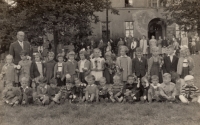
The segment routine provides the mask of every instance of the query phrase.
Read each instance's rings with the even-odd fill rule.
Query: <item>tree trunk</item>
[[[58,60],[56,59],[57,53],[57,46],[59,41],[58,38],[58,31],[54,30],[53,32],[54,38],[54,47],[55,47],[54,51],[55,55],[55,59]]]

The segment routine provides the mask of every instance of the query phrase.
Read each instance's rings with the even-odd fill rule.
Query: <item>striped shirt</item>
[[[122,92],[124,87],[124,85],[122,84],[113,84],[111,88],[111,92],[112,90],[113,94],[117,94],[118,92]]]
[[[198,87],[197,87],[194,85],[186,85],[186,86],[182,88],[181,93],[181,94],[187,98],[188,99],[192,99],[192,96],[197,95],[195,94],[199,93],[199,91]]]

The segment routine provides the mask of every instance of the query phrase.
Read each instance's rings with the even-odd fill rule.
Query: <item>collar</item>
[[[91,84],[93,85],[87,85],[90,86],[94,86],[96,84]]]
[[[18,39],[18,41],[20,44],[24,42],[23,41],[19,41]]]
[[[41,64],[43,62],[34,62],[37,64]]]
[[[24,91],[25,90],[29,88],[27,85],[25,88],[21,87]]]
[[[129,57],[126,55],[122,56],[122,55],[119,57]]]
[[[81,62],[85,62],[86,60],[85,58],[84,60],[80,60]]]

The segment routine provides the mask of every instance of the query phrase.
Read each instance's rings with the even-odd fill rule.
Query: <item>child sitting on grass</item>
[[[175,99],[176,93],[176,89],[175,84],[171,82],[171,75],[169,73],[165,73],[164,75],[163,73],[163,82],[160,86],[159,90],[160,92],[160,96],[159,96],[161,100],[162,101],[173,102],[177,99]]]
[[[95,101],[98,102],[99,100],[99,90],[96,84],[95,83],[95,77],[92,75],[88,75],[86,78],[86,80],[88,84],[86,88],[85,97],[87,102],[91,102]]]
[[[49,88],[48,84],[47,86],[47,81],[45,77],[40,77],[38,81],[39,83],[39,85],[37,87],[37,91],[33,93],[33,98],[34,104],[41,105],[48,105],[49,103],[49,96],[47,95],[47,91]]]
[[[6,88],[3,90],[2,94],[4,103],[10,105],[10,106],[14,106],[19,105],[21,98],[21,92],[19,87],[13,87],[12,83],[8,83],[10,84],[7,84]]]
[[[33,92],[32,88],[31,88],[28,86],[30,81],[29,80],[28,78],[23,77],[21,83],[21,88],[20,86],[21,90],[22,96],[21,104],[24,105],[33,103],[33,95],[32,97]]]
[[[200,104],[200,99],[199,92],[200,94],[198,87],[197,88],[194,84],[194,77],[191,75],[186,75],[184,79],[186,84],[185,85],[182,89],[181,91],[181,95],[179,97],[182,103],[197,102]]]
[[[140,84],[139,86],[140,82],[134,77],[135,76],[129,75],[127,79],[127,83],[125,85],[124,90],[123,94],[124,92],[124,100],[122,101],[127,102],[132,103],[132,102],[140,100],[139,99],[139,94],[140,88],[139,90]]]
[[[112,102],[117,102],[115,101],[119,102],[122,102],[123,98],[123,93],[122,93],[124,86],[123,82],[122,81],[120,76],[116,75],[113,77],[113,80],[114,84],[112,84],[109,90],[109,92],[110,98]]]
[[[60,98],[56,97],[56,93],[57,95],[60,90],[60,89],[61,88],[57,87],[57,83],[56,79],[52,78],[49,82],[50,84],[49,89],[47,91],[47,95],[48,95],[51,102],[52,103],[59,103],[59,99]]]
[[[84,102],[85,100],[85,91],[87,84],[86,83],[82,83],[79,78],[75,78],[75,85],[74,94],[80,99],[77,101],[81,101]]]
[[[159,77],[157,75],[153,75],[151,78],[151,82],[152,82],[150,85],[148,92],[148,100],[151,104],[152,101],[157,101],[158,103],[159,99],[159,85],[160,87],[159,81]]]
[[[145,76],[141,78],[141,82],[140,86],[141,84],[140,89],[140,101],[145,102],[149,99],[147,99],[148,95],[149,83],[147,77],[146,78]]]
[[[101,85],[98,86],[99,90],[99,100],[102,101],[108,101],[109,98],[108,89],[110,85],[108,84],[106,84],[106,79],[107,78],[104,77],[100,78],[99,83]]]

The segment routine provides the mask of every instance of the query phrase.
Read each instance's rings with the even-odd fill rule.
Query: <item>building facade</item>
[[[157,39],[160,35],[163,39],[164,36],[169,37],[170,37],[175,34],[176,34],[176,28],[175,24],[169,26],[165,23],[164,18],[164,7],[166,4],[165,5],[158,0],[111,0],[112,4],[112,7],[116,8],[119,12],[119,16],[114,14],[109,10],[108,16],[109,24],[108,30],[109,38],[114,39],[118,39],[121,37],[123,38],[130,35],[137,38],[141,38],[144,34],[147,38],[151,38],[151,36],[155,36]],[[99,16],[100,22],[96,23],[97,24],[92,24],[93,30],[93,37],[99,39],[106,39],[106,11],[102,12],[99,12],[95,14]]]

